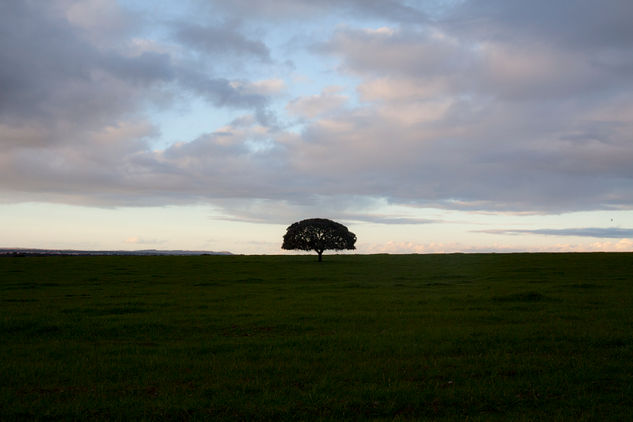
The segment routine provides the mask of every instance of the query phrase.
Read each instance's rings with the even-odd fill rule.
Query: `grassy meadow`
[[[325,255],[322,264],[313,256],[141,256],[0,257],[0,420],[526,420],[633,420],[633,254],[574,254]]]

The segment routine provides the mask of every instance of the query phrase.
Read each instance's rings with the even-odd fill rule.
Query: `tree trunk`
[[[318,255],[318,262],[322,262],[322,257],[323,251],[317,251]]]

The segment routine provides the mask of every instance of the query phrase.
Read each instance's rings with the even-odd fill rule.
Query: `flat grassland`
[[[633,420],[633,253],[576,254],[327,255],[320,264],[314,256],[227,256],[163,257],[110,256],[0,258],[0,420],[123,420]]]

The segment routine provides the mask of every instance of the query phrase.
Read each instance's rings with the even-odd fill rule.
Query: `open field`
[[[633,254],[386,255],[326,255],[320,264],[311,256],[85,257],[0,258],[0,420],[48,419],[245,420],[631,420],[633,416]]]

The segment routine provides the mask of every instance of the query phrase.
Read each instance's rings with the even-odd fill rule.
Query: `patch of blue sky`
[[[165,110],[153,110],[148,112],[148,116],[153,125],[159,128],[159,135],[153,139],[152,146],[153,150],[162,150],[176,143],[193,141],[200,136],[216,131],[241,115],[243,111],[220,107],[213,107],[203,100],[192,96],[185,105]]]
[[[353,75],[340,73],[340,58],[328,55],[320,48],[332,38],[333,32],[342,25],[336,17],[327,17],[307,23],[303,22],[288,23],[282,27],[267,27],[266,42],[270,49],[273,60],[288,66],[290,70],[289,76],[290,90],[291,95],[300,96],[317,95],[325,88],[331,86],[339,86],[344,88],[350,96],[354,95],[358,79]],[[355,23],[347,21],[347,25]],[[362,25],[358,21],[355,25]]]
[[[192,3],[188,1],[180,1],[176,2],[169,0],[117,0],[118,3],[124,8],[130,11],[144,16],[148,19],[176,19],[180,18],[185,19],[190,19],[196,15],[191,13],[191,8],[188,6]],[[152,13],[147,13],[149,9]]]

